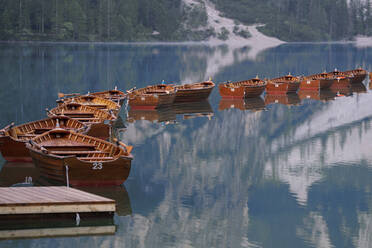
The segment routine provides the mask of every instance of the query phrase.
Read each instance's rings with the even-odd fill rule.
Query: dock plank
[[[79,190],[66,187],[52,186],[50,187],[24,187],[0,188],[0,215],[10,214],[55,213],[95,212],[115,212],[115,201],[104,197],[99,196]]]

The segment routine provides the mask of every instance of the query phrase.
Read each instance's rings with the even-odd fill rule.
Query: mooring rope
[[[66,173],[66,183],[67,185],[65,186],[69,187],[69,180],[68,169],[69,171],[68,165],[65,165]]]

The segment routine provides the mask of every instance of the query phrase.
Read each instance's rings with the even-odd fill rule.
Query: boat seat
[[[77,145],[71,144],[65,144],[63,145],[58,146],[54,145],[43,145],[43,147],[48,148],[67,148],[65,147],[70,148],[95,148],[95,145],[85,144],[75,144]]]
[[[18,134],[17,137],[34,137],[37,135],[33,134]]]
[[[163,93],[167,93],[163,90],[152,90],[150,91],[146,91],[145,94],[150,94]]]
[[[108,154],[106,155],[110,154],[108,152],[96,151],[66,151],[60,150],[62,151],[55,150],[53,151],[48,152],[52,154],[69,155],[73,155],[77,154],[75,155],[96,154]],[[93,158],[92,156],[91,158]]]
[[[73,119],[81,121],[89,121],[96,122],[101,120],[103,119],[97,118],[88,118],[76,117],[72,117]]]
[[[82,160],[93,161],[108,160],[112,160],[115,158],[111,157],[82,157],[78,159]]]

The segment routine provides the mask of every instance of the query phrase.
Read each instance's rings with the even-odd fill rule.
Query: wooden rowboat
[[[207,81],[203,82],[190,84],[179,85],[175,86],[176,92],[176,97],[174,102],[182,102],[201,101],[206,100],[209,96],[215,86],[215,84],[211,81]]]
[[[10,125],[0,130],[0,150],[5,160],[13,162],[31,162],[31,158],[28,150],[25,145],[28,141],[38,135],[53,129],[59,126],[60,127],[65,129],[74,130],[78,132],[83,132],[85,133],[89,131],[89,127],[81,122],[62,115],[57,116],[52,116],[48,118],[41,120],[35,121],[20,125],[14,126]]]
[[[68,184],[76,186],[81,185],[121,185],[127,178],[131,168],[131,162],[133,158],[131,154],[132,147],[119,142],[115,144],[96,138],[67,130],[57,128],[37,136],[29,141],[26,146],[29,150],[34,163],[40,172],[40,176],[42,176]]]
[[[174,101],[176,96],[176,91],[174,87],[170,85],[162,84],[157,85],[149,86],[144,88],[133,90],[128,93],[129,105],[132,109],[154,109],[163,106],[171,105]]]
[[[303,90],[314,90],[318,91],[319,90],[326,89],[330,88],[333,82],[333,77],[331,77],[328,73],[324,72],[323,73],[317,74],[312,75],[304,77],[300,83],[300,88],[299,86],[300,91]]]
[[[100,97],[89,94],[87,95],[81,96],[62,99],[57,100],[58,106],[60,106],[66,103],[77,103],[81,104],[101,110],[108,112],[111,112],[116,115],[118,114],[120,110],[120,105],[116,102]]]
[[[32,162],[6,162],[2,167],[0,171],[0,187],[23,186],[34,186],[39,177],[39,173],[35,166]]]
[[[103,139],[107,139],[110,135],[111,131],[111,123],[117,120],[117,116],[112,113],[111,114],[105,111],[75,102],[70,102],[57,107],[52,109],[48,112],[48,116],[61,115],[65,115],[71,118],[82,122],[90,127],[86,134]]]
[[[119,90],[118,91],[116,86],[113,90],[109,90],[100,92],[97,92],[91,93],[91,95],[100,97],[109,100],[113,101],[117,103],[121,106],[123,103],[123,102],[127,95],[123,92]]]
[[[357,69],[345,71],[343,73],[347,75],[351,78],[351,83],[360,83],[365,79],[367,75],[367,71],[362,68],[357,68]]]
[[[331,86],[330,87],[331,90],[334,91],[336,90],[346,92],[351,86],[351,82],[352,78],[347,74],[336,69],[334,71],[330,72],[328,72],[329,78],[333,78],[333,82]]]
[[[234,83],[228,82],[219,84],[219,88],[220,94],[223,98],[242,98],[257,97],[261,95],[265,89],[267,83],[257,77],[252,79],[244,81],[236,82],[232,82]]]
[[[269,94],[281,94],[296,93],[300,85],[300,81],[301,81],[300,77],[296,77],[289,74],[288,75],[268,80],[267,83],[266,88],[266,92]]]

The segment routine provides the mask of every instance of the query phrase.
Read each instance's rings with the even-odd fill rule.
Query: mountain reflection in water
[[[371,247],[372,199],[371,195],[372,157],[370,150],[372,144],[371,109],[372,93],[365,87],[368,79],[362,84],[354,84],[346,88],[315,92],[300,92],[296,95],[280,96],[263,95],[259,98],[234,100],[221,98],[215,88],[208,101],[195,108],[191,105],[155,110],[151,112],[122,111],[118,137],[126,143],[134,145],[132,169],[124,188],[108,190],[107,196],[117,199],[125,207],[115,217],[116,233],[108,236],[100,235],[82,237],[11,240],[0,241],[0,247],[78,246],[87,247],[280,247]],[[287,44],[261,52],[251,58],[248,48],[211,47],[204,45],[166,45],[48,44],[1,44],[0,71],[6,91],[0,91],[0,99],[8,107],[1,109],[0,125],[4,126],[15,120],[16,124],[42,118],[46,107],[54,106],[57,92],[82,92],[104,90],[118,86],[121,90],[162,82],[179,82],[202,81],[212,76],[214,82],[237,81],[256,77],[269,78],[285,75],[307,75],[335,69],[345,70],[361,66],[370,71],[372,67],[371,48],[356,48],[351,44]],[[5,164],[0,175],[1,185],[19,183],[31,176],[35,184],[44,181],[26,169],[14,176],[1,176],[11,167]],[[92,192],[99,194],[103,188]]]

